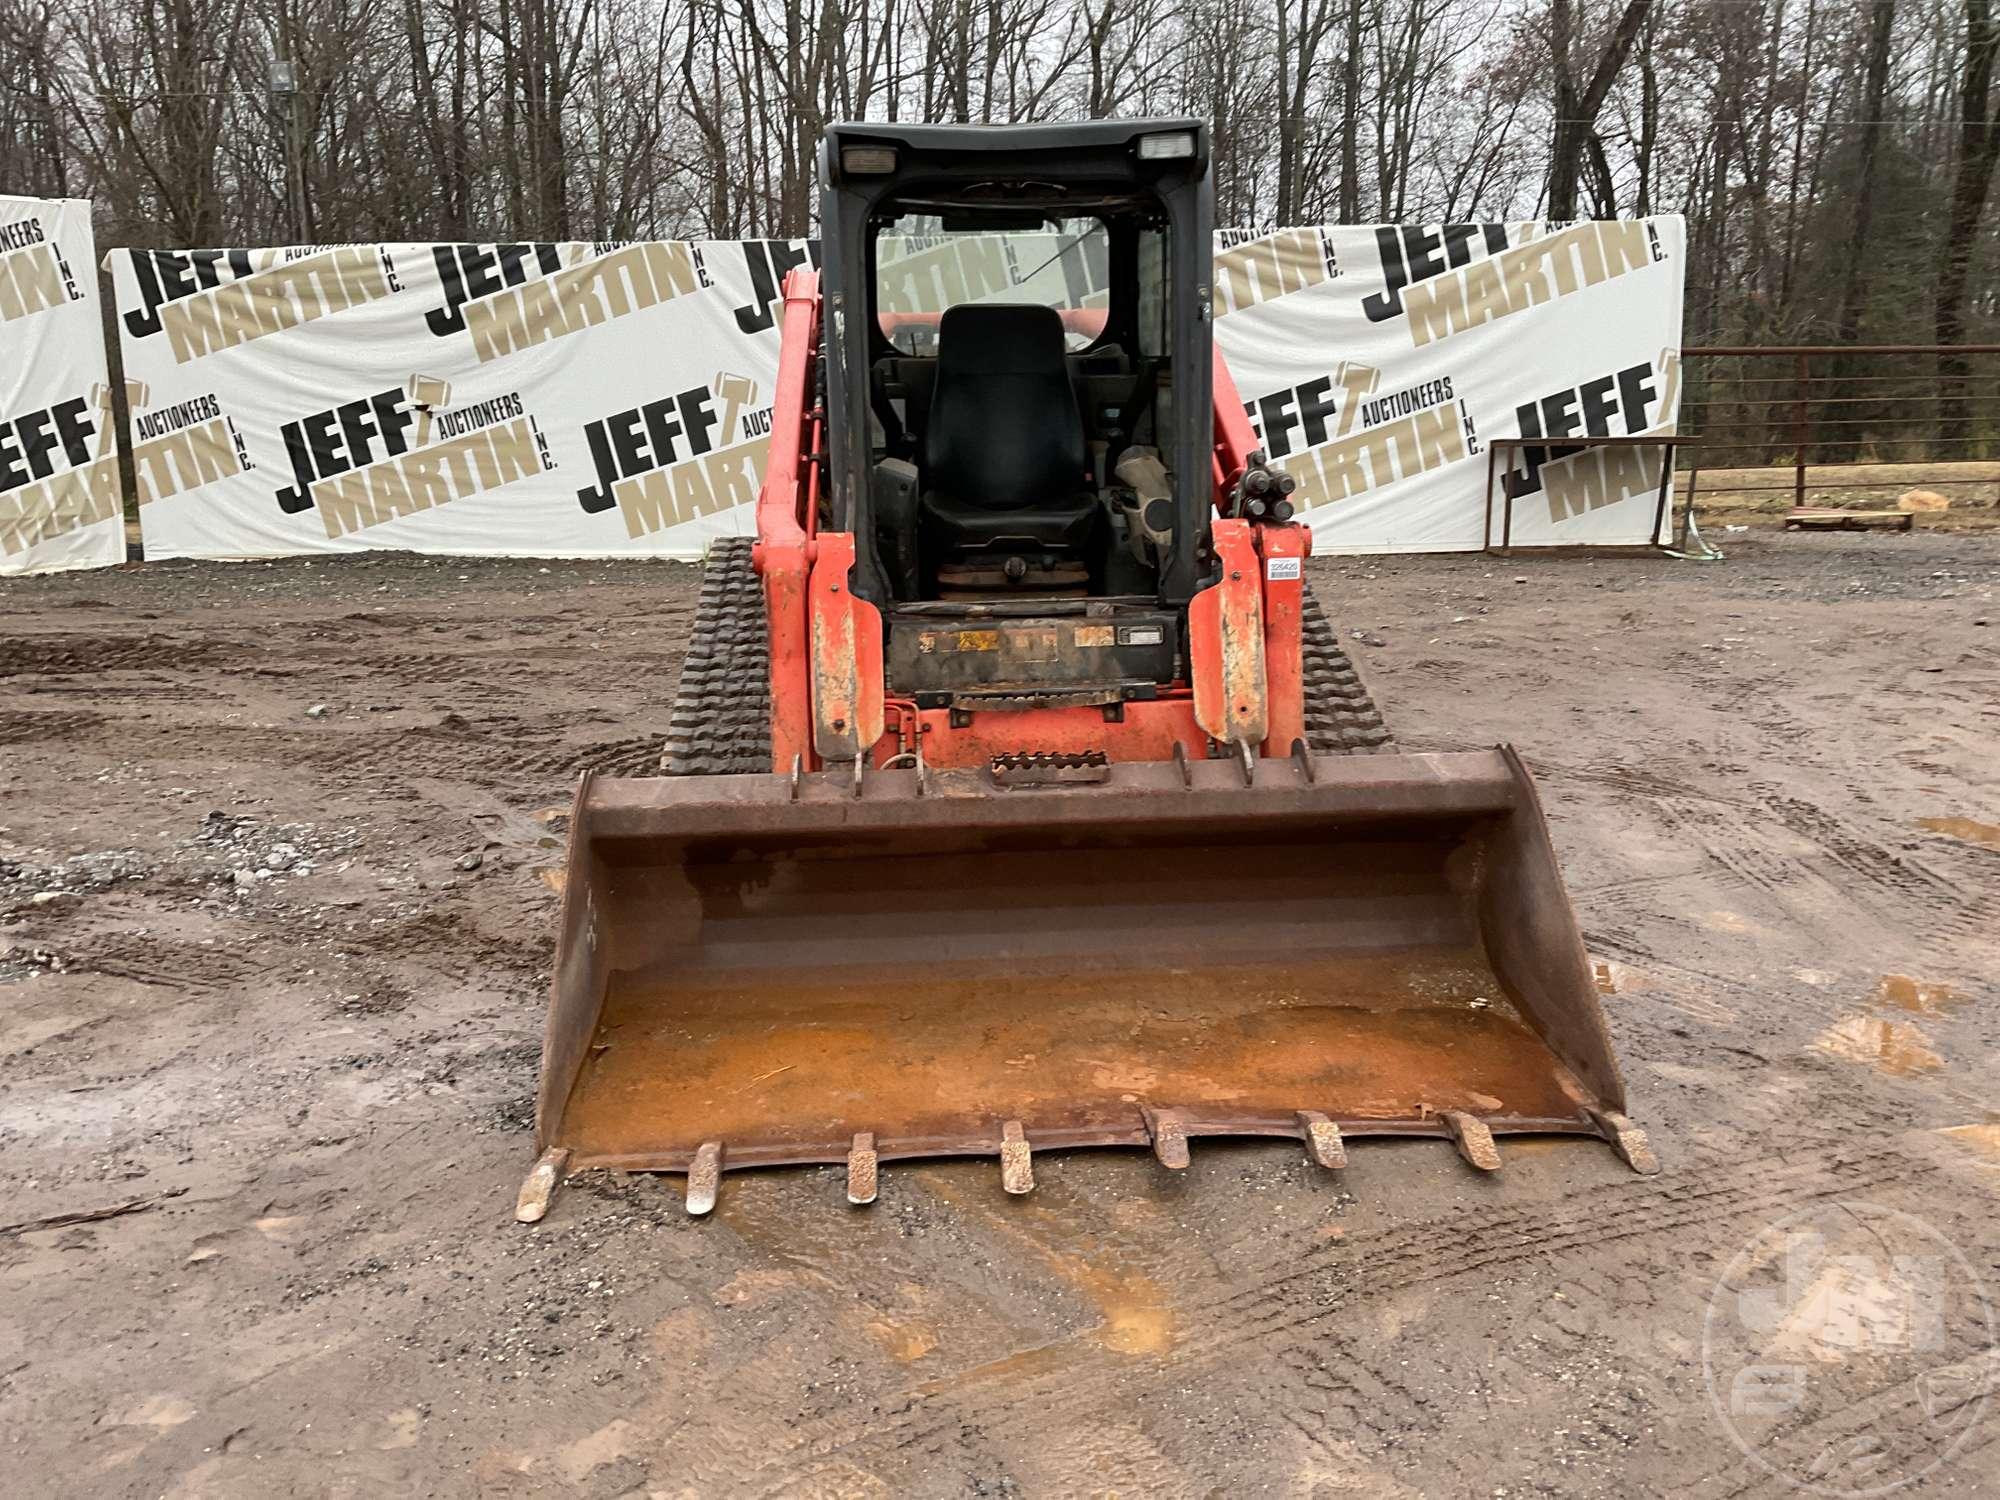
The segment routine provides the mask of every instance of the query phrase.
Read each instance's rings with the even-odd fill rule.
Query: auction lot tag
[[[1302,561],[1299,557],[1277,557],[1267,560],[1267,579],[1271,581],[1299,580],[1302,575],[1301,571]]]

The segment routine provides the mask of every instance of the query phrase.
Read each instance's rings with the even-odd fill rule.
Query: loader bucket
[[[872,1198],[877,1160],[960,1154],[1000,1157],[1010,1190],[1031,1183],[1030,1152],[1080,1146],[1151,1145],[1168,1165],[1184,1165],[1189,1137],[1293,1136],[1324,1166],[1340,1164],[1344,1139],[1367,1135],[1445,1136],[1478,1166],[1497,1166],[1491,1133],[1554,1132],[1604,1136],[1647,1170],[1643,1138],[1623,1119],[1624,1095],[1582,943],[1531,783],[1511,749],[1493,752],[1259,761],[1249,786],[1238,762],[1119,765],[1101,785],[999,791],[985,772],[843,774],[587,780],[579,787],[537,1109],[544,1189],[564,1171],[593,1167],[690,1173],[690,1207],[709,1206],[720,1170],[769,1164],[848,1161],[854,1201]]]

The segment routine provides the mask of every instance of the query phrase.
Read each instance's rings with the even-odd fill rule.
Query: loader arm
[[[769,651],[772,771],[781,772],[813,764],[811,670],[807,594],[816,549],[818,474],[814,460],[825,413],[813,399],[819,348],[821,306],[817,273],[800,268],[784,278],[779,368],[774,400],[769,456],[756,510],[757,541],[753,551],[754,566],[763,583]]]

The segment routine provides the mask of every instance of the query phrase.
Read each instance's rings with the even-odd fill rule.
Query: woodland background
[[[799,236],[812,231],[813,150],[825,122],[842,118],[990,121],[1191,113],[1214,122],[1218,225],[1558,218],[1679,211],[1690,221],[1687,343],[1956,342],[2000,339],[2000,213],[1994,205],[1996,0],[794,0],[64,0],[0,0],[0,192],[95,199],[100,245],[221,246],[296,242]],[[296,91],[271,92],[271,59],[291,61]]]

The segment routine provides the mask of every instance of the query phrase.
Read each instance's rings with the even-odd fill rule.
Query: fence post
[[[1806,455],[1809,432],[1807,396],[1810,356],[1802,351],[1797,357],[1797,380],[1794,415],[1795,465],[1795,487],[1794,509],[1803,508],[1805,499]]]

